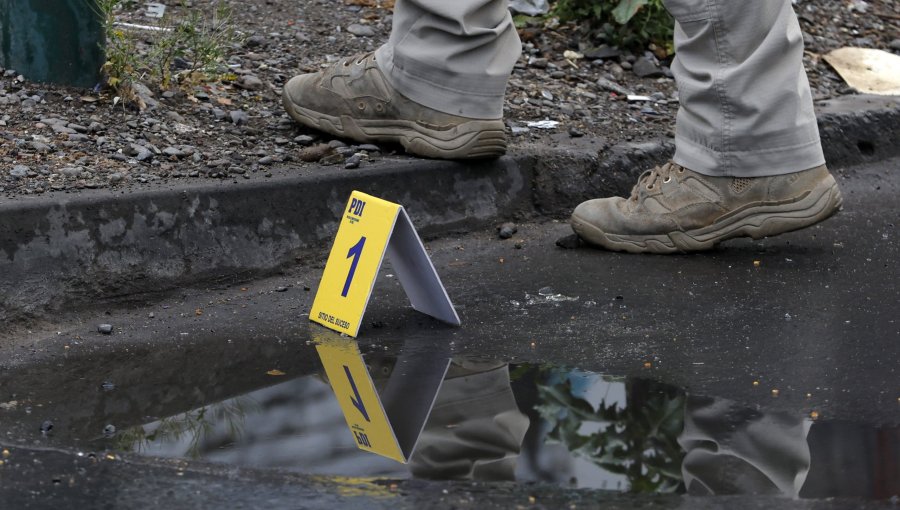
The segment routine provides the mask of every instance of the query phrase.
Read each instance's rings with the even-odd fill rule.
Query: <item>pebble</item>
[[[87,135],[79,133],[72,133],[67,135],[69,141],[80,142],[85,142],[90,140],[90,137]]]
[[[900,52],[900,39],[894,39],[890,42],[889,47],[893,50],[899,52]]]
[[[134,157],[138,161],[145,161],[149,160],[153,158],[153,153],[147,148],[141,145],[137,144],[131,144],[125,154]]]
[[[529,61],[529,66],[536,68],[544,69],[548,67],[549,63],[547,58],[531,58]]]
[[[171,157],[180,158],[186,156],[185,152],[175,147],[169,146],[170,147],[165,147],[162,151],[164,155]]]
[[[572,127],[571,126],[568,131],[569,136],[575,138],[583,137],[584,133],[576,128]]]
[[[261,79],[254,75],[244,75],[241,79],[237,84],[238,86],[247,90],[262,90],[265,86]]]
[[[255,35],[248,38],[244,41],[244,46],[248,48],[267,46],[267,41],[265,37],[260,35]]]
[[[603,59],[618,58],[621,53],[619,49],[605,44],[595,48],[589,48],[583,52],[585,58],[592,59]]]
[[[498,234],[501,239],[508,239],[517,233],[518,230],[516,224],[508,222],[501,225],[498,229]]]
[[[23,165],[16,165],[11,169],[9,173],[12,178],[16,179],[26,178],[30,169],[28,166]]]
[[[113,329],[113,326],[109,324],[100,324],[98,327],[98,331],[102,334],[108,335],[112,333]]]
[[[653,62],[649,58],[642,57],[637,59],[633,65],[633,72],[638,76],[644,78],[656,78],[665,76],[664,72]]]
[[[235,125],[239,126],[245,124],[249,121],[249,117],[247,113],[242,110],[234,110],[229,113],[231,120]]]
[[[273,164],[274,160],[274,158],[270,156],[266,156],[264,157],[263,157],[258,160],[258,164],[267,166]]]
[[[103,432],[104,436],[109,437],[110,437],[114,436],[117,430],[115,426],[111,424],[107,424],[104,428]]]
[[[54,427],[53,421],[47,420],[41,424],[40,430],[43,435],[46,435],[51,432]]]
[[[572,234],[561,238],[557,240],[555,244],[559,247],[563,249],[575,249],[581,246],[582,242],[580,238],[577,234]]]
[[[346,29],[347,32],[356,36],[361,37],[371,37],[375,35],[375,31],[369,26],[360,24],[350,24]]]
[[[122,181],[124,176],[120,173],[116,172],[111,174],[108,177],[110,184],[116,184]]]
[[[153,92],[146,86],[137,82],[132,84],[132,90],[147,109],[152,110],[158,106],[158,102],[153,97]]]
[[[358,146],[358,150],[365,151],[370,153],[375,152],[381,152],[381,150],[378,146],[371,144],[364,144]]]
[[[626,89],[614,82],[605,78],[601,78],[597,80],[597,85],[601,88],[615,93],[621,95],[627,96],[629,93]]]
[[[362,158],[360,154],[354,154],[349,157],[346,161],[344,165],[345,169],[354,169],[359,168],[362,161]]]
[[[73,129],[68,127],[62,124],[51,124],[51,129],[55,132],[59,134],[73,134],[78,133]]]
[[[307,146],[311,144],[315,139],[314,137],[307,135],[300,135],[294,138],[294,142],[298,144],[303,146]]]
[[[80,177],[82,173],[82,169],[78,167],[66,167],[61,170],[61,173],[67,177],[72,178],[76,178]]]
[[[301,161],[308,162],[313,162],[318,161],[334,150],[327,144],[322,144],[320,143],[303,149],[298,153],[298,157]]]

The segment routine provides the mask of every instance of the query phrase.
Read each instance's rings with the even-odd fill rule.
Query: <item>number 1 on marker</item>
[[[341,295],[343,297],[347,297],[351,283],[357,268],[361,255],[366,239],[364,235],[353,247],[351,247],[348,253],[347,258],[353,257],[346,281],[345,282]]]

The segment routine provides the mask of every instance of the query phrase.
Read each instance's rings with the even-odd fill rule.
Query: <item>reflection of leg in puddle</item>
[[[529,418],[519,411],[511,388],[508,367],[505,363],[460,361],[455,360],[449,370],[427,424],[409,464],[413,475],[420,478],[441,479],[514,480],[516,463],[529,422]]]
[[[797,497],[806,479],[811,463],[810,451],[806,438],[811,425],[800,414],[787,412],[765,412],[747,408],[729,400],[693,396],[688,398],[685,408],[685,426],[679,442],[686,451],[682,470],[688,493],[693,495],[714,494],[764,494]]]

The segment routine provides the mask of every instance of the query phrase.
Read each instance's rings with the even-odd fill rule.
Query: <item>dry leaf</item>
[[[267,372],[267,375],[274,376],[282,376],[286,375],[286,373],[277,369],[274,369]]]

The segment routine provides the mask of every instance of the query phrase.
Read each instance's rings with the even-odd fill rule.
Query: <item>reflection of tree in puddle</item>
[[[154,443],[178,443],[187,440],[187,449],[184,456],[196,459],[202,455],[201,446],[206,438],[223,425],[227,431],[227,444],[238,442],[244,433],[244,423],[247,415],[257,411],[260,405],[251,397],[242,396],[219,403],[202,407],[189,412],[162,419],[145,425],[132,427],[117,433],[113,442],[113,449],[141,453]]]
[[[603,377],[606,382],[617,382],[625,385],[626,402],[624,406],[614,401],[608,404],[606,398],[602,399],[596,408],[573,388],[573,379],[567,371],[551,370],[538,387],[540,402],[535,408],[552,429],[547,436],[549,441],[560,443],[573,453],[612,473],[626,476],[631,492],[649,492],[660,493],[683,492],[681,464],[684,455],[677,441],[683,427],[684,395],[675,388],[652,381]]]

